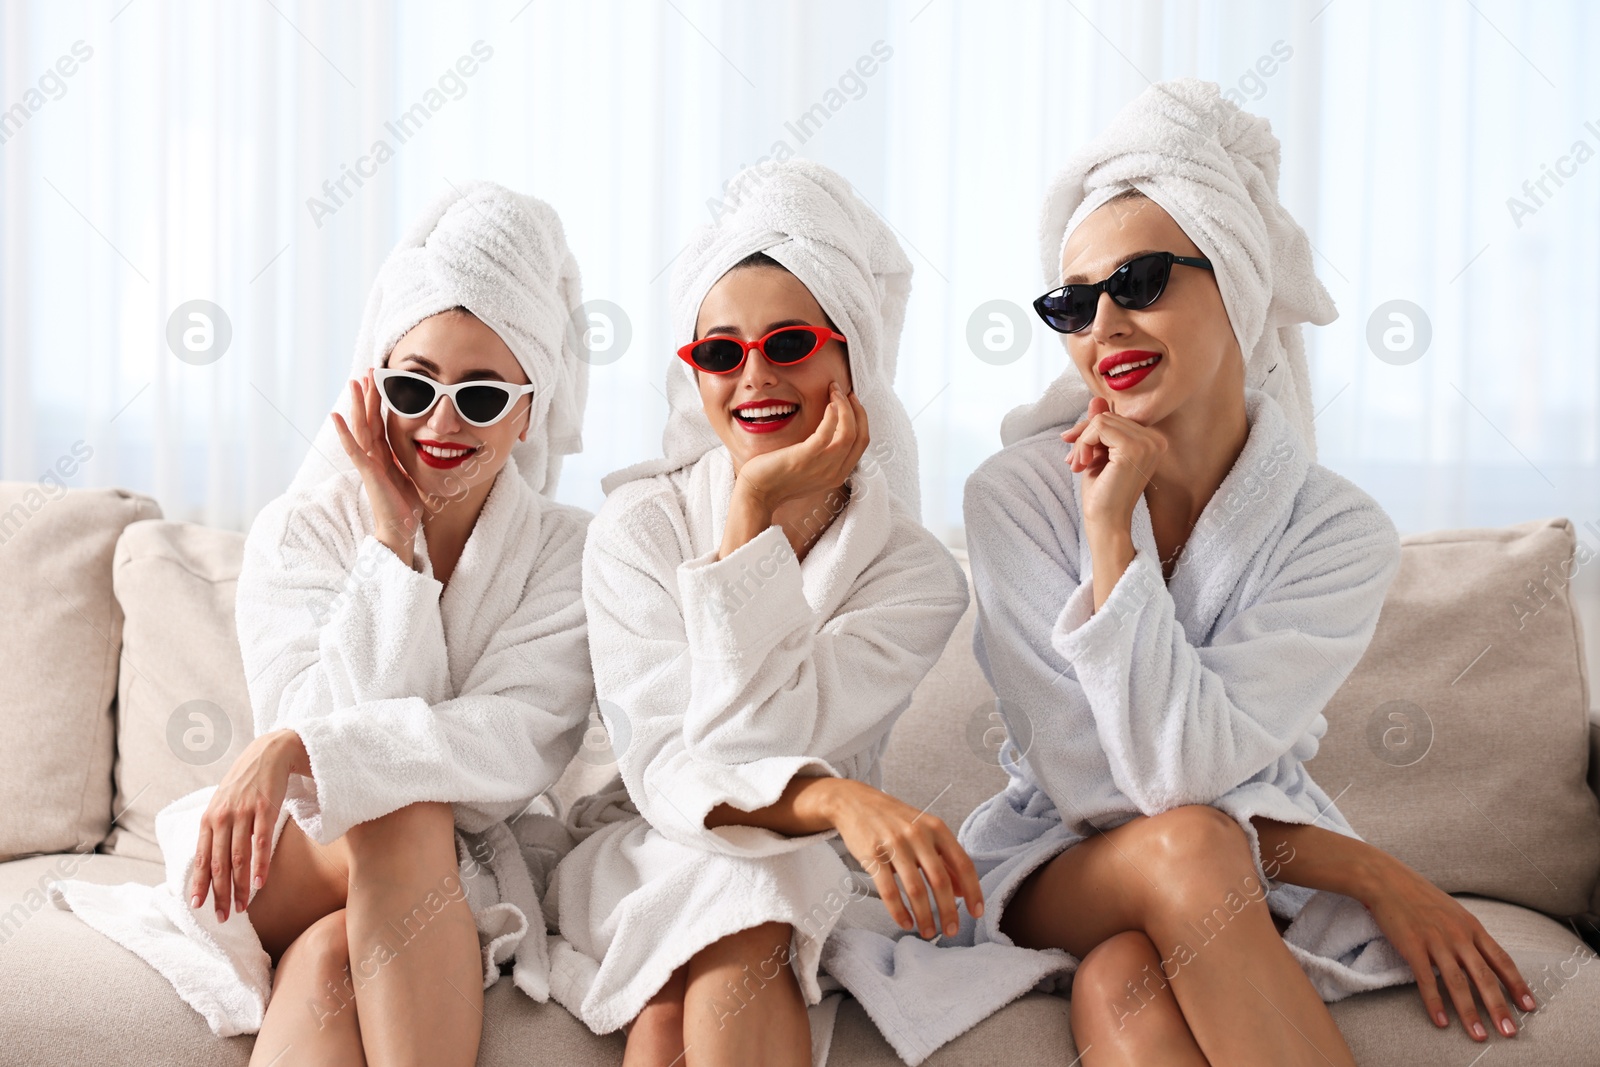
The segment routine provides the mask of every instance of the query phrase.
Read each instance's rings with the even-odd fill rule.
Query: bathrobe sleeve
[[[1046,497],[1071,490],[1010,477],[1010,485],[981,471],[968,483],[967,524],[985,653],[998,693],[1031,716],[1035,742],[1026,759],[1042,787],[1065,813],[1070,811],[1073,740],[1053,736],[1050,709],[1064,701],[1087,703],[1116,787],[1145,815],[1192,803],[1212,803],[1290,755],[1302,761],[1314,755],[1323,709],[1368,646],[1389,584],[1398,570],[1400,549],[1394,525],[1378,507],[1329,508],[1292,525],[1270,552],[1257,581],[1209,644],[1197,647],[1189,642],[1155,557],[1141,547],[1099,610],[1093,611],[1093,578],[1079,578],[1076,523],[1066,507]],[[1064,605],[1049,603],[1063,589],[1072,590]]]
[[[714,552],[685,560],[680,529],[652,503],[628,510],[632,521],[615,526],[597,518],[586,554],[585,593],[603,715],[625,714],[632,734],[618,765],[638,809],[660,833],[683,844],[737,854],[768,854],[799,848],[825,835],[788,838],[757,827],[704,828],[705,815],[722,803],[750,812],[770,806],[795,775],[850,775],[854,757],[879,743],[940,651],[966,603],[965,583],[950,556],[914,538],[886,551],[859,575],[842,605],[821,620],[805,598],[799,561],[779,526],[770,528],[719,562]]]
[[[257,734],[355,703],[433,694],[448,676],[440,601],[442,583],[405,564],[372,534],[356,538],[362,518],[358,510],[303,498],[284,497],[264,510],[247,540],[240,580],[238,617],[248,683],[264,690],[251,692]]]
[[[405,566],[389,549],[366,536],[361,551],[377,548],[368,572],[350,574],[329,553],[292,548],[274,560],[259,560],[253,581],[241,575],[239,619],[251,695],[260,729],[292,728],[300,735],[312,766],[311,780],[292,775],[288,800],[301,827],[319,843],[330,843],[354,826],[420,801],[452,801],[458,825],[475,833],[514,815],[557,780],[582,739],[577,728],[589,711],[592,695],[581,587],[582,524],[545,518],[537,563],[522,585],[506,590],[515,602],[456,696],[451,696],[439,605],[442,584]],[[345,598],[318,620],[305,604],[325,601],[329,590],[341,590]],[[389,664],[405,682],[386,681],[379,664]],[[292,535],[282,541],[287,546],[308,543]]]

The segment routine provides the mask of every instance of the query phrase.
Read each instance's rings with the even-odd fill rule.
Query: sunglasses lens
[[[508,409],[509,397],[505,390],[492,386],[476,385],[460,390],[456,396],[459,412],[466,420],[477,423],[489,423],[499,418]]]
[[[697,344],[691,351],[691,356],[695,365],[701,369],[713,373],[725,373],[734,369],[741,363],[744,353],[740,345],[732,341],[724,339],[710,339]]]
[[[1063,289],[1047,294],[1038,301],[1041,316],[1048,325],[1059,332],[1074,333],[1083,329],[1092,321],[1097,294],[1082,286],[1068,286]]]
[[[393,409],[404,416],[415,416],[425,411],[434,400],[435,391],[431,383],[421,379],[397,375],[387,378],[383,383],[384,395]]]
[[[778,330],[768,338],[763,348],[766,358],[776,364],[791,364],[807,357],[820,347],[822,340],[818,335],[799,326]]]
[[[1149,306],[1159,297],[1167,281],[1169,265],[1163,256],[1150,255],[1133,260],[1118,270],[1111,292],[1118,304],[1125,308],[1139,309]]]

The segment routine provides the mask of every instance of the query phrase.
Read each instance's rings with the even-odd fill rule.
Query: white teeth
[[[457,458],[476,450],[471,448],[451,449],[446,449],[419,443],[419,447],[429,454],[439,458]]]
[[[767,406],[741,409],[736,413],[740,418],[751,419],[788,415],[797,410],[798,406],[793,404],[780,404]]]
[[[1138,362],[1117,365],[1107,372],[1107,377],[1112,377],[1119,376],[1130,371],[1154,364],[1158,357],[1153,356],[1145,360]]]

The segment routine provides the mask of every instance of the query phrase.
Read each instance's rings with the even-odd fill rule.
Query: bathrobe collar
[[[1207,503],[1181,551],[1168,590],[1191,644],[1204,644],[1227,602],[1240,593],[1244,578],[1258,569],[1263,554],[1270,552],[1288,525],[1294,502],[1310,468],[1310,459],[1297,433],[1276,401],[1261,390],[1246,386],[1245,397],[1249,433],[1244,447],[1227,476]],[[1135,505],[1131,528],[1135,550],[1147,552],[1160,565],[1147,501],[1142,493]],[[1078,543],[1081,579],[1088,581],[1093,571],[1086,526],[1080,520]],[[1077,516],[1083,515],[1080,473],[1071,477]]]
[[[850,499],[800,563],[803,591],[809,606],[823,618],[831,618],[844,602],[860,574],[887,546],[892,524],[892,495],[882,466],[864,459],[849,477]],[[726,525],[734,483],[734,470],[726,446],[719,445],[699,461],[711,503],[711,539],[719,544]]]
[[[520,548],[540,543],[541,498],[521,475],[514,456],[508,455],[505,466],[499,471],[453,571],[440,596],[441,615],[447,634],[453,621],[470,618],[473,612],[458,613],[452,605],[488,603],[496,599],[492,587],[516,571],[506,567],[506,562]],[[430,579],[435,576],[423,527],[419,524],[413,549],[421,573]],[[460,693],[472,666],[471,657],[451,656],[452,693]]]

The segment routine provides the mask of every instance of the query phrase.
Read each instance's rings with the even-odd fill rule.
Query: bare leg
[[[321,918],[345,907],[350,875],[347,839],[343,837],[324,847],[308,837],[292,818],[284,826],[272,855],[265,883],[248,905],[248,917],[264,948],[276,964],[294,940]]]
[[[684,1008],[684,1034],[686,1067],[810,1067],[811,1057],[809,1022],[803,997],[789,961],[793,929],[785,923],[767,923],[728,936],[700,951],[689,963]]]
[[[366,1067],[350,972],[344,909],[337,910],[313,923],[285,950],[274,973],[272,995],[249,1062],[254,1067]]]
[[[680,1067],[685,1054],[684,1038],[684,1001],[687,984],[688,965],[677,969],[669,979],[627,1028],[627,1041],[623,1067]]]
[[[1354,1059],[1319,995],[1284,943],[1268,911],[1244,832],[1232,818],[1208,806],[1195,805],[1133,820],[1072,847],[1027,879],[1007,908],[1001,926],[1019,945],[1063,948],[1083,959],[1095,946],[1122,932],[1140,932],[1153,944],[1191,1034],[1207,1059],[1213,1063],[1353,1067]]]
[[[1125,931],[1100,943],[1084,957],[1073,979],[1070,1013],[1073,1033],[1084,1067],[1155,1064],[1177,1067],[1209,1067],[1160,968],[1162,962],[1152,942],[1142,933]]]
[[[368,1062],[384,1067],[415,1064],[431,1067],[473,1067],[482,1035],[483,970],[476,928],[459,876],[452,809],[448,803],[418,803],[352,828],[346,835],[351,861],[346,923],[352,970],[358,993],[362,1039]]]

